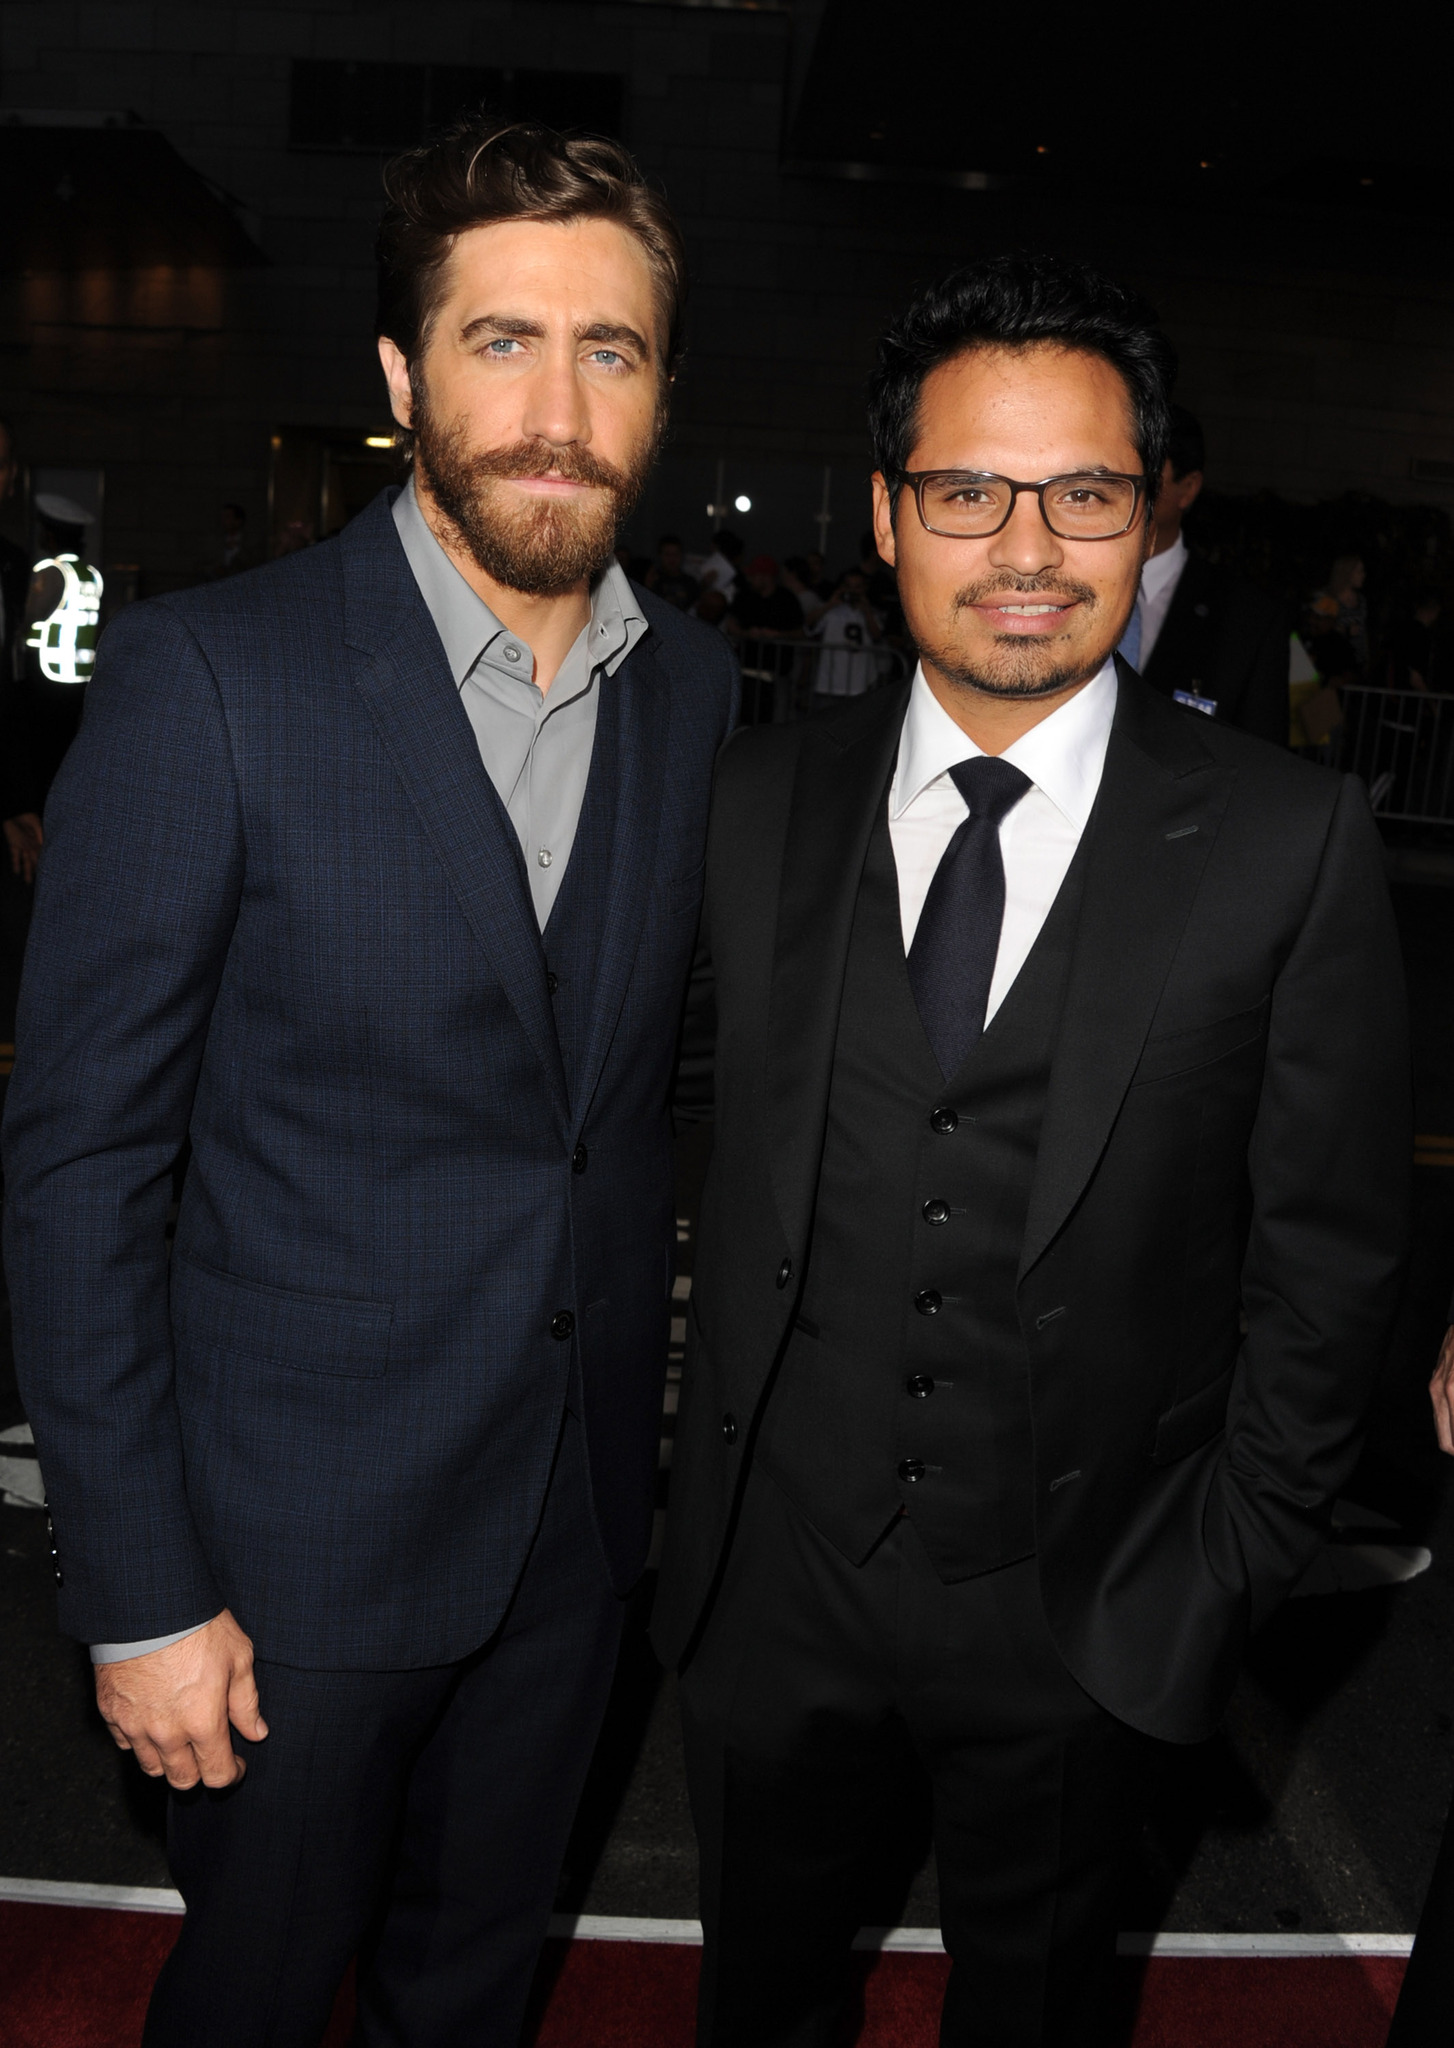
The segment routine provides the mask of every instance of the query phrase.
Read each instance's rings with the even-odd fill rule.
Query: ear
[[[395,342],[386,335],[378,338],[379,355],[389,392],[392,414],[397,424],[407,430],[412,428],[413,396],[407,360]]]
[[[1177,486],[1182,512],[1190,508],[1202,491],[1204,480],[1203,472],[1191,471],[1179,480]]]
[[[873,499],[873,529],[879,554],[891,566],[897,567],[893,499],[882,472],[875,471],[871,480]]]

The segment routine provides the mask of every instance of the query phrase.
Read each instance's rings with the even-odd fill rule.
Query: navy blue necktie
[[[957,1072],[983,1031],[1004,916],[1005,882],[999,838],[999,824],[1032,785],[1024,772],[998,757],[982,756],[956,764],[948,771],[971,812],[952,837],[933,876],[908,957],[909,979],[928,1039],[946,1080]]]

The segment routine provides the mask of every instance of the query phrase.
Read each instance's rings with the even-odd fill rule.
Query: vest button
[[[784,1257],[776,1276],[776,1285],[780,1290],[786,1288],[793,1276],[793,1264],[790,1257]]]
[[[930,1113],[931,1128],[937,1133],[945,1135],[951,1134],[956,1130],[958,1122],[957,1112],[949,1105],[938,1105]]]
[[[722,1434],[724,1443],[731,1447],[737,1441],[738,1427],[734,1416],[729,1412],[724,1414],[722,1422]]]
[[[938,1313],[942,1306],[942,1295],[935,1289],[925,1289],[916,1294],[914,1301],[915,1308],[921,1315],[932,1316]]]
[[[950,1205],[942,1199],[934,1198],[925,1202],[922,1209],[922,1215],[925,1222],[930,1225],[943,1225],[949,1221],[951,1213]]]
[[[565,1341],[572,1336],[575,1326],[574,1314],[568,1310],[561,1310],[553,1316],[550,1326],[550,1334],[558,1341]]]
[[[578,1144],[572,1153],[571,1164],[573,1172],[578,1175],[584,1174],[587,1168],[588,1160],[588,1150],[584,1144]]]
[[[897,1467],[897,1475],[904,1484],[916,1484],[925,1476],[926,1468],[924,1462],[911,1456],[902,1460]]]
[[[932,1377],[917,1373],[906,1380],[906,1391],[911,1397],[921,1400],[928,1398],[935,1390],[935,1383]]]

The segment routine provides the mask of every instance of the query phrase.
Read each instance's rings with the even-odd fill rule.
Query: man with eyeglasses
[[[1050,259],[999,260],[962,271],[921,295],[884,336],[871,386],[876,532],[920,656],[912,684],[801,725],[740,734],[720,761],[682,1095],[701,1112],[714,1070],[715,1139],[697,1256],[655,1639],[681,1673],[691,1795],[702,1848],[701,2040],[719,2048],[827,2043],[843,2018],[855,1930],[896,1910],[872,1880],[910,1768],[930,1780],[948,1980],[943,2043],[1091,2043],[1107,2025],[1119,1861],[1137,1832],[1160,1745],[1201,1741],[1217,1726],[1247,1635],[1299,1579],[1350,1464],[1392,1311],[1404,1245],[1409,1118],[1402,978],[1377,839],[1362,788],[1163,699],[1115,655],[1136,597],[1166,445],[1172,357],[1147,308],[1102,276]]]

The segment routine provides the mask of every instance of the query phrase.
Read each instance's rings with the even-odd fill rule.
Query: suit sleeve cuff
[[[90,1646],[90,1657],[93,1665],[103,1665],[138,1657],[170,1646],[187,1638],[209,1624],[205,1622],[173,1633],[154,1638],[127,1643],[97,1644]]]

